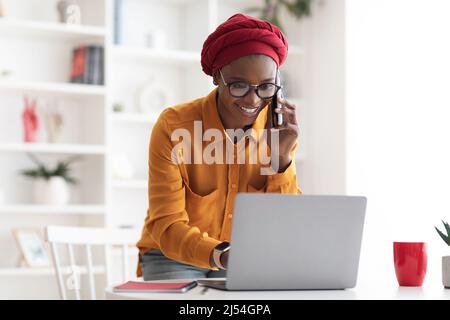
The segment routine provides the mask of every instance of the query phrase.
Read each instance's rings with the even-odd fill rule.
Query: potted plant
[[[260,19],[267,21],[279,27],[283,32],[284,30],[281,21],[279,17],[279,13],[282,7],[286,8],[289,13],[293,15],[296,19],[300,19],[311,15],[311,10],[312,0],[296,0],[292,1],[284,0],[265,0],[263,7],[255,7],[247,8],[246,11],[248,13],[258,13]]]
[[[63,205],[69,203],[70,197],[69,184],[76,184],[76,180],[70,176],[70,164],[79,157],[73,157],[63,161],[58,161],[54,169],[49,168],[34,156],[30,154],[30,157],[37,166],[37,168],[24,170],[20,172],[24,175],[33,179],[34,179],[34,186],[33,194],[35,203],[40,204]]]
[[[450,256],[443,256],[442,259],[442,268],[443,284],[445,288],[450,289]],[[436,226],[435,228],[438,233],[440,236],[449,247],[450,245],[450,228],[449,224],[443,221],[442,221],[444,225],[446,233],[447,234],[442,233]]]

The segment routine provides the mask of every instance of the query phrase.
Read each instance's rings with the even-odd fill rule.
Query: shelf
[[[117,180],[113,180],[112,185],[114,188],[118,188],[137,189],[147,189],[148,185],[148,184],[147,180],[141,179],[143,180],[137,179],[123,180],[115,179]]]
[[[104,215],[106,211],[105,207],[101,205],[66,205],[62,206],[48,205],[34,205],[4,205],[0,206],[0,214],[39,214],[62,215]]]
[[[155,124],[158,118],[158,115],[150,115],[138,113],[132,113],[130,112],[126,113],[122,113],[114,112],[116,113],[112,113],[111,117],[114,122],[124,124]]]
[[[44,37],[72,39],[95,40],[104,40],[106,32],[106,29],[102,27],[67,24],[52,22],[25,20],[10,18],[0,18],[0,34],[5,35],[17,36],[18,35],[30,37],[34,39],[37,37]]]
[[[55,271],[53,267],[38,267],[34,268],[18,267],[12,268],[0,268],[0,276],[35,276],[46,275],[55,276]],[[94,274],[101,274],[105,272],[105,268],[102,266],[94,266],[93,269]],[[63,275],[67,275],[71,274],[69,267],[64,267],[62,271]],[[87,274],[87,267],[80,267],[80,274]]]
[[[200,53],[180,50],[162,50],[147,48],[132,47],[118,46],[114,46],[112,50],[114,56],[118,58],[125,59],[133,60],[138,59],[146,59],[151,60],[171,62],[186,63],[186,62],[193,63],[200,63]]]
[[[0,90],[11,90],[32,92],[43,93],[49,93],[69,95],[96,96],[104,96],[106,91],[104,86],[67,83],[36,82],[26,81],[2,80],[0,83]]]
[[[144,168],[134,168],[139,172],[131,179],[118,179],[110,171],[116,153],[129,153],[132,161],[144,161],[149,148],[129,147],[135,137],[139,139],[133,143],[137,145],[148,139],[148,134],[159,118],[159,107],[148,111],[155,114],[143,114],[136,106],[140,90],[148,79],[159,79],[161,85],[172,86],[173,96],[180,103],[203,95],[205,90],[215,88],[210,78],[202,74],[200,62],[201,45],[211,31],[237,8],[254,5],[254,0],[205,0],[133,1],[123,12],[123,21],[131,19],[136,22],[122,30],[122,45],[113,44],[117,21],[114,16],[113,1],[78,1],[83,12],[82,21],[98,25],[69,25],[57,22],[56,0],[39,2],[39,12],[35,12],[22,1],[6,1],[9,13],[32,19],[39,16],[48,16],[47,20],[30,20],[8,17],[0,17],[0,40],[4,45],[0,51],[0,68],[11,73],[0,77],[0,101],[7,103],[0,126],[4,137],[0,141],[0,158],[5,165],[0,175],[0,188],[4,189],[3,201],[0,205],[0,224],[3,228],[42,227],[47,223],[100,228],[118,227],[136,229],[136,239],[140,237],[142,209],[139,200],[147,196],[148,182]],[[82,183],[74,189],[75,202],[60,206],[33,204],[27,180],[17,177],[17,172],[29,163],[27,153],[34,153],[48,162],[80,154],[85,160],[74,173]],[[23,143],[19,116],[23,106],[14,102],[25,95],[38,98],[38,107],[66,101],[67,109],[63,105],[64,120],[73,120],[67,128],[68,138],[52,145],[42,138],[38,143]],[[52,265],[41,268],[16,267],[12,258],[20,252],[11,246],[11,237],[2,237],[0,248],[15,251],[0,259],[0,279],[9,283],[11,296],[22,297],[41,297],[42,288],[32,282],[40,279],[56,285],[55,271]],[[74,47],[92,44],[105,46],[104,64],[105,86],[69,83]],[[308,48],[292,44],[289,49],[287,80],[293,95],[308,94],[303,87],[303,62]],[[148,32],[159,26],[167,34],[168,49],[156,49],[137,44],[146,42]],[[104,250],[93,250],[94,274],[104,274],[106,268],[102,265]],[[132,245],[128,250],[131,269],[138,257],[138,249]],[[156,13],[159,23],[152,22],[140,16],[143,11]],[[116,102],[124,103],[129,107],[120,112],[112,112],[112,104]],[[111,248],[112,262],[120,265],[119,249]],[[295,156],[299,169],[304,167],[302,148]],[[86,264],[81,260],[80,267],[84,282],[87,272]],[[47,288],[45,295],[56,296],[55,286]],[[292,34],[304,31],[292,24]],[[64,266],[65,279],[71,270]],[[177,23],[163,23],[175,17]],[[302,104],[293,101],[302,109]],[[41,129],[46,125],[42,120]]]
[[[105,147],[102,145],[94,145],[72,144],[57,144],[35,143],[0,143],[0,152],[31,152],[42,153],[65,154],[71,154],[94,155],[101,155],[105,153]]]

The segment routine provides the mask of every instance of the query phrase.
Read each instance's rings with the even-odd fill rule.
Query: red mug
[[[393,242],[394,263],[397,280],[400,286],[422,286],[427,270],[427,245],[423,242]]]

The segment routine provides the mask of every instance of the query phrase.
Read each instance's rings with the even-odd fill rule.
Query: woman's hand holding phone
[[[291,162],[290,152],[295,144],[299,135],[299,128],[297,123],[296,110],[297,106],[294,104],[289,102],[283,97],[280,89],[276,97],[273,98],[270,107],[267,124],[268,132],[268,142],[271,149],[271,157],[279,156],[279,167],[278,172],[283,172],[288,167]],[[277,131],[278,131],[279,137],[279,143],[278,150],[271,145],[271,133]],[[277,122],[280,120],[279,116],[281,116],[281,121]]]

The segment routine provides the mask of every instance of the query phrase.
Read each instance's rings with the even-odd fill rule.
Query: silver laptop
[[[352,288],[356,286],[366,205],[366,198],[358,196],[303,195],[240,193],[236,196],[231,234],[231,247],[226,279],[204,279],[197,281],[202,285],[224,290],[323,290]]]

